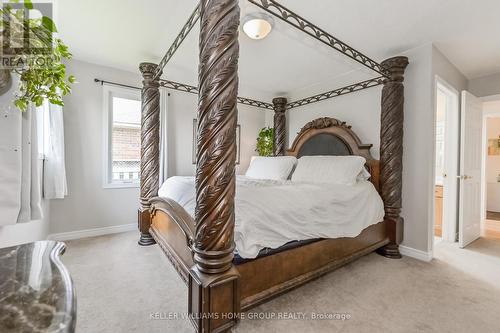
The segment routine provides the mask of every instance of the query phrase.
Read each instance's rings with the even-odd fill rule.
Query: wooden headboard
[[[378,192],[380,190],[379,186],[380,174],[380,165],[378,160],[374,159],[370,152],[372,144],[363,144],[359,138],[346,123],[333,118],[324,117],[316,119],[306,124],[298,134],[291,147],[287,152],[287,155],[299,158],[302,156],[327,155],[339,156],[354,155],[365,157],[367,161],[366,166],[371,175],[371,180]]]

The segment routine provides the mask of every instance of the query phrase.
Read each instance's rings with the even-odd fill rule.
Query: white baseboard
[[[411,257],[421,261],[430,262],[432,259],[432,253],[419,250],[413,248],[400,245],[399,248],[401,254],[405,256]]]
[[[136,222],[131,224],[119,225],[115,226],[105,227],[67,232],[52,234],[51,233],[48,237],[49,240],[61,241],[77,239],[83,238],[100,236],[105,235],[117,233],[127,232],[137,230],[137,226]]]

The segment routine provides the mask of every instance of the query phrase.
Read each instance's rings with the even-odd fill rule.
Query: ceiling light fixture
[[[271,31],[273,27],[273,23],[272,18],[262,13],[255,14],[251,14],[246,16],[243,20],[243,30],[248,37],[255,40],[259,40],[265,38]]]

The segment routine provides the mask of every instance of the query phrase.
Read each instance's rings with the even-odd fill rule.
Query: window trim
[[[102,178],[102,185],[104,189],[133,188],[138,188],[140,185],[140,180],[136,181],[121,182],[112,180],[111,174],[112,166],[111,149],[112,140],[113,110],[112,105],[113,97],[123,98],[141,101],[141,94],[139,90],[125,87],[121,87],[104,84],[103,87],[103,136],[103,155]]]

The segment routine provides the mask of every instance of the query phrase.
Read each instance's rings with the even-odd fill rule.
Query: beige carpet
[[[460,250],[454,244],[439,243],[436,249],[436,258],[429,264],[405,257],[401,260],[391,260],[372,254],[252,310],[252,312],[304,312],[308,318],[313,313],[336,313],[349,314],[351,318],[346,320],[242,320],[234,332],[445,332],[500,332],[500,241],[481,239],[472,244],[467,250]],[[77,332],[87,333],[110,332],[192,332],[191,324],[186,319],[166,320],[166,314],[185,313],[187,306],[187,289],[157,246],[142,248],[137,245],[137,233],[119,234],[67,242],[68,250],[62,259],[71,272],[76,288],[78,303]],[[160,313],[165,318],[160,320],[151,319],[151,313]]]

